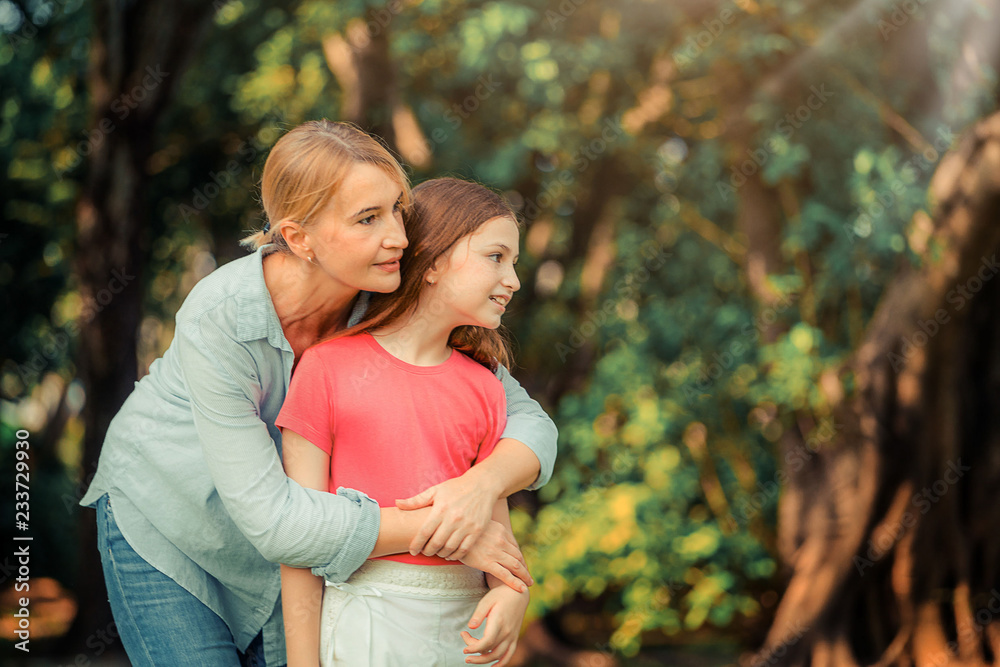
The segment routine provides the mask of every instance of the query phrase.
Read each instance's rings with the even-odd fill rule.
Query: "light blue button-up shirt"
[[[263,257],[275,248],[266,245],[252,255],[224,265],[196,284],[177,314],[174,340],[161,359],[154,361],[109,426],[94,479],[81,504],[92,508],[103,494],[110,493],[117,523],[130,545],[149,563],[172,578],[224,619],[242,651],[263,628],[266,664],[284,664],[285,651],[280,599],[280,563],[305,567],[333,582],[343,582],[368,558],[379,534],[379,505],[361,492],[341,488],[336,495],[301,487],[285,475],[280,459],[281,433],[274,425],[289,385],[295,355],[284,334],[263,278]],[[503,368],[497,371],[507,393],[508,421],[503,436],[524,442],[538,457],[541,471],[531,489],[547,483],[555,462],[557,432],[553,422]],[[352,312],[350,325],[361,320],[369,295],[362,292]]]

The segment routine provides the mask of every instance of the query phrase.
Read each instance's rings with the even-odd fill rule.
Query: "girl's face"
[[[325,209],[317,215],[314,223],[307,228],[308,244],[315,254],[315,264],[331,278],[358,291],[393,292],[400,284],[399,260],[408,244],[402,221],[400,202],[403,190],[399,183],[378,167],[367,164],[358,164],[352,168]]]
[[[428,272],[426,279],[434,283],[429,288],[432,296],[446,304],[442,317],[451,319],[451,326],[473,325],[491,329],[497,329],[512,295],[521,287],[514,268],[518,258],[519,232],[515,221],[509,217],[497,217],[486,222],[473,233],[462,238],[436,263],[436,267]]]

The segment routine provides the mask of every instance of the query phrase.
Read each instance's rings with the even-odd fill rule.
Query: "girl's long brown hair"
[[[516,216],[500,195],[479,184],[453,178],[437,178],[413,187],[413,203],[404,214],[404,223],[409,245],[401,260],[401,285],[395,292],[384,294],[373,294],[364,321],[340,333],[336,337],[355,334],[389,326],[411,313],[418,303],[421,291],[427,287],[424,277],[428,270],[463,237],[473,233],[486,222],[498,217],[508,217],[516,222]],[[448,345],[466,354],[481,364],[495,371],[498,363],[510,369],[511,354],[504,332],[477,326],[461,326],[452,331]]]

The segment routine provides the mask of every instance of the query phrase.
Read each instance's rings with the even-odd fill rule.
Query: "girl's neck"
[[[265,283],[283,331],[297,357],[309,346],[345,327],[358,292],[342,284],[317,275],[317,270],[294,257],[275,252],[265,256],[263,260]]]
[[[374,330],[371,333],[388,352],[402,361],[419,366],[432,366],[446,362],[452,352],[447,343],[454,326],[449,319],[441,314],[433,315],[427,304],[419,303],[416,308],[398,322],[387,327]]]

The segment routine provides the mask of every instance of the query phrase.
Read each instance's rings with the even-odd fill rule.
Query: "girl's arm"
[[[524,617],[529,601],[529,593],[525,591],[520,593],[513,591],[496,578],[487,573],[486,577],[490,590],[480,601],[467,626],[475,630],[486,620],[486,628],[481,639],[476,639],[467,631],[462,631],[461,635],[466,644],[467,662],[473,664],[484,664],[499,660],[495,667],[506,667],[515,652]],[[509,512],[506,499],[500,499],[495,506],[492,518],[510,528]],[[477,653],[481,655],[468,655]]]
[[[312,574],[309,569],[298,569],[281,564],[281,592],[288,667],[314,667],[319,664],[320,616],[324,584],[322,578]],[[326,492],[329,486],[330,456],[297,433],[284,429],[282,438],[284,470],[289,477],[304,487]]]

